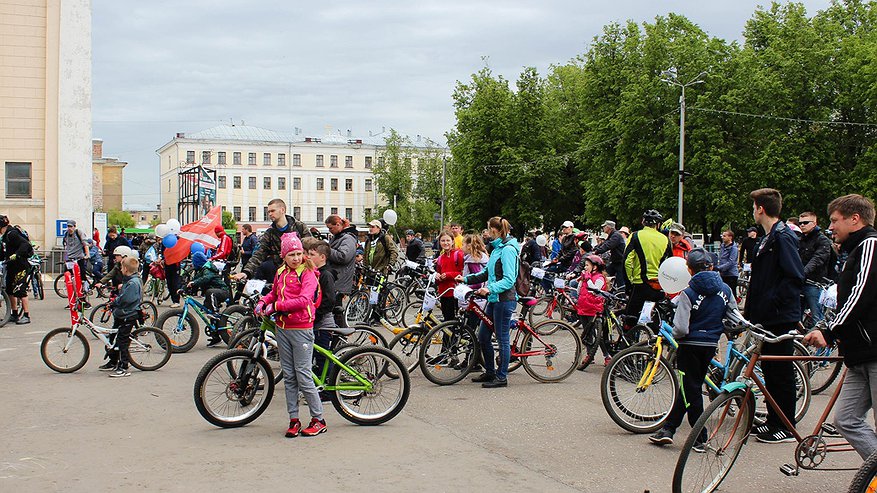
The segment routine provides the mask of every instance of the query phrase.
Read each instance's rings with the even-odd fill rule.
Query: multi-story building
[[[43,248],[52,248],[61,240],[56,234],[61,220],[76,219],[81,230],[90,231],[92,222],[92,163],[89,143],[92,137],[91,122],[91,0],[17,0],[0,4],[0,105],[0,213],[7,215],[12,223],[24,226],[32,240]]]
[[[158,208],[154,209],[146,210],[125,210],[125,213],[129,214],[131,218],[135,223],[135,227],[140,228],[149,228],[152,223],[160,219],[160,212]]]
[[[303,136],[298,133],[286,134],[252,126],[221,125],[200,132],[186,134],[178,133],[176,137],[157,150],[160,157],[161,183],[161,219],[176,217],[179,198],[179,171],[199,165],[216,171],[216,203],[233,214],[237,221],[262,228],[270,224],[267,217],[267,203],[274,198],[281,198],[287,203],[288,213],[312,226],[323,226],[325,218],[331,214],[344,216],[361,225],[379,201],[372,169],[381,159],[384,141],[381,137],[358,138],[334,134],[316,138]]]
[[[96,211],[123,210],[123,170],[128,163],[120,161],[116,158],[103,156],[102,149],[103,140],[99,139],[92,139],[92,148],[93,206]]]

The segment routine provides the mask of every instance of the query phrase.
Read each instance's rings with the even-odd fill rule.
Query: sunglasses
[[[815,221],[799,221],[799,225],[807,225],[812,223]]]

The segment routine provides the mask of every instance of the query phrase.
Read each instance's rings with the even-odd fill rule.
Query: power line
[[[687,109],[710,113],[726,114],[730,115],[784,121],[801,123],[830,125],[849,126],[872,127],[877,127],[877,123],[850,122],[842,121],[820,120],[816,120],[797,118],[783,117],[771,115],[757,114],[725,110],[721,110],[708,108],[690,107]]]

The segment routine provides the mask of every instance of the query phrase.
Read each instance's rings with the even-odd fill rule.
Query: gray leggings
[[[314,337],[313,329],[277,329],[276,334],[280,357],[281,366],[284,376],[284,383],[288,412],[290,419],[297,419],[299,414],[299,390],[304,394],[312,418],[322,419],[323,407],[317,390],[312,377],[312,361]]]
[[[877,402],[877,362],[867,362],[849,368],[835,408],[835,424],[842,435],[855,449],[863,459],[867,459],[872,452],[877,451],[877,435],[874,428],[866,420],[871,410]]]

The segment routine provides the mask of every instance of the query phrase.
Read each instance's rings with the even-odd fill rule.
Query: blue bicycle
[[[192,296],[181,291],[184,301],[181,307],[166,311],[156,320],[156,327],[168,335],[175,353],[187,352],[196,344],[199,338],[200,328],[196,315],[205,323],[204,332],[212,339],[218,337],[227,345],[231,337],[233,325],[229,320],[229,315],[224,312],[212,311]]]

